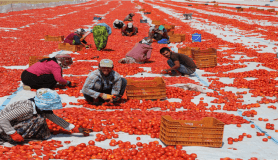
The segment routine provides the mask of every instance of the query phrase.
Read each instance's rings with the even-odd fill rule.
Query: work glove
[[[72,43],[73,46],[75,44],[75,40],[73,40]]]
[[[113,95],[103,93],[102,96],[103,99],[106,100],[112,100],[113,96]]]
[[[117,95],[116,97],[114,94],[113,99],[113,103],[114,103],[120,100],[121,96]]]
[[[68,80],[66,85],[70,87],[72,87],[72,83],[69,81]]]
[[[76,127],[73,129],[72,128],[73,133],[81,133],[85,136],[89,136],[89,133],[93,131],[92,129],[89,129]]]
[[[13,140],[17,142],[23,142],[24,140],[22,136],[16,132],[14,134],[10,135]]]
[[[167,74],[169,72],[165,69],[161,71],[161,74]]]

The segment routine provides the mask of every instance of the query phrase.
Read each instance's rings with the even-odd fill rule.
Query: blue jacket
[[[113,34],[112,33],[111,27],[110,27],[105,23],[100,23],[96,25],[105,26],[109,35]],[[93,32],[93,29],[90,31]]]

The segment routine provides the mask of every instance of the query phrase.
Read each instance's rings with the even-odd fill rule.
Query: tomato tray
[[[73,51],[73,52],[80,51],[82,50],[84,46],[82,45],[71,45],[68,43],[62,43],[58,44],[58,49],[62,50]]]
[[[185,41],[185,34],[174,34],[171,36],[170,37],[169,41],[175,43],[179,43],[183,41]]]
[[[173,120],[171,116],[167,115],[163,116],[162,116],[160,128],[160,133],[159,137],[162,142],[166,145],[171,145],[194,146],[198,146],[213,147],[218,148],[222,147],[223,134],[224,130],[224,123],[220,121],[213,117],[206,117],[201,120],[202,121],[184,120]]]
[[[187,47],[185,48],[178,48],[178,53],[184,54],[192,58],[192,50],[198,50],[201,48],[197,47]]]
[[[64,36],[52,36],[46,35],[45,37],[45,41],[64,41]]]
[[[162,77],[158,77],[152,80],[140,80],[136,81],[131,79],[127,79],[127,81],[126,94],[128,99],[140,99],[138,100],[145,99],[166,99],[166,86],[165,82]]]
[[[206,68],[213,67],[217,66],[217,50],[214,48],[210,48],[206,50],[191,50],[193,58],[194,59],[196,64],[198,68]]]
[[[158,20],[152,20],[152,24],[156,25],[160,25],[161,22]]]
[[[50,58],[46,56],[30,56],[29,61],[29,68],[31,66],[40,60],[46,58]]]

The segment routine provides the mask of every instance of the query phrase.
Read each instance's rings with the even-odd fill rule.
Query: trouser
[[[84,94],[84,97],[86,101],[92,104],[96,105],[100,105],[106,101],[103,98],[99,97],[96,99],[95,99],[88,95]],[[121,78],[122,82],[120,91],[119,96],[122,97],[125,91],[126,86],[127,84],[127,80],[125,78]],[[112,90],[112,88],[110,89],[105,90],[101,89],[98,90],[93,88],[93,90],[97,91],[98,92],[107,94],[111,94]]]
[[[46,74],[39,76],[36,75],[25,70],[24,70],[21,75],[21,79],[24,85],[30,86],[32,89],[47,88],[54,88],[57,83],[57,82],[54,77],[53,74]]]
[[[100,50],[105,48],[107,44],[108,39],[108,35],[107,30],[105,26],[96,26],[93,28],[93,32],[94,40],[97,50]]]
[[[138,33],[138,29],[139,28],[135,27],[135,32],[131,35],[136,35]],[[127,33],[126,35],[123,31],[122,34],[123,36],[127,36]],[[129,33],[131,32],[126,31]]]
[[[194,73],[195,72],[190,69],[181,64],[180,63],[180,67],[177,69],[180,73],[184,74],[189,75]],[[170,58],[167,62],[170,67],[173,67],[175,65],[173,61],[172,61]],[[170,71],[174,74],[176,74],[176,71],[174,70]]]
[[[28,119],[13,125],[13,127],[17,132],[19,134],[24,138],[27,139],[34,139],[43,140],[48,139],[51,135],[50,131],[46,122],[45,117],[39,114],[36,114],[38,115],[31,117],[33,118]],[[1,133],[0,134],[0,139],[5,142],[15,143],[14,142],[10,136],[3,132]]]

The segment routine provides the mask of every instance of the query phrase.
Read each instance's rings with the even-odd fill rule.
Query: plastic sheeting
[[[62,1],[58,2],[42,3],[35,4],[21,3],[14,3],[6,5],[0,6],[0,13],[6,13],[14,11],[18,11],[32,9],[46,8],[50,7],[54,7],[63,5],[74,4],[83,3],[88,1],[90,0],[78,0],[74,1]]]

